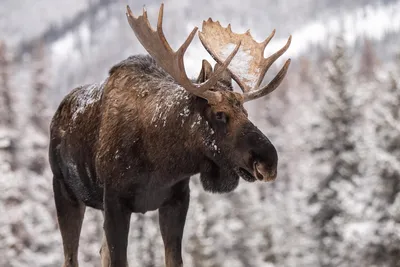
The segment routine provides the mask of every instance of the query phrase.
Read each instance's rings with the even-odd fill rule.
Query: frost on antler
[[[286,62],[284,66],[270,84],[262,88],[259,87],[267,71],[274,62],[278,58],[288,49],[291,41],[291,35],[285,46],[269,57],[264,59],[264,51],[266,47],[275,34],[275,29],[263,42],[259,43],[251,36],[249,29],[246,33],[240,34],[232,32],[230,24],[225,28],[217,21],[214,22],[211,18],[203,22],[202,31],[198,34],[203,45],[211,55],[217,62],[223,62],[228,55],[227,51],[232,48],[235,43],[241,42],[241,46],[238,52],[228,67],[234,79],[242,89],[244,93],[245,100],[251,100],[267,94],[273,91],[280,83],[283,79],[290,64],[290,59]]]

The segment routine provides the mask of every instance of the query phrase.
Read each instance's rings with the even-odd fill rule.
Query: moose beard
[[[215,193],[227,193],[233,191],[238,186],[239,182],[239,175],[234,171],[230,164],[222,164],[219,166],[212,161],[208,159],[205,165],[204,165],[200,174],[200,180],[205,191]]]

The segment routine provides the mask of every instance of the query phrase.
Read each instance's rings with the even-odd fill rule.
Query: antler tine
[[[143,17],[147,20],[148,19],[146,7],[144,5],[143,7],[143,11],[142,11],[143,13]]]
[[[243,94],[244,100],[244,102],[250,101],[264,96],[270,93],[276,89],[280,84],[284,78],[290,65],[291,59],[288,59],[282,68],[274,78],[269,84],[262,88],[257,90],[253,90]]]
[[[165,37],[162,27],[163,19],[164,3],[161,3],[161,5],[159,11],[158,19],[157,24],[157,31],[160,38],[165,45],[167,49],[173,52],[173,50],[170,46]],[[147,22],[149,22],[147,17],[147,11],[146,13],[146,18]],[[150,23],[148,23],[149,27],[151,27]]]
[[[228,66],[231,61],[236,54],[240,46],[240,42],[225,61],[221,68],[213,74],[211,78],[201,85],[193,84],[186,74],[184,64],[184,54],[191,43],[198,29],[197,27],[194,28],[180,48],[175,53],[168,43],[163,32],[162,25],[164,4],[161,4],[158,19],[156,32],[153,30],[147,18],[147,12],[144,11],[143,15],[138,17],[134,17],[128,5],[127,8],[127,18],[130,25],[135,34],[142,45],[161,67],[173,77],[175,81],[188,91],[200,97],[205,99],[210,103],[216,103],[220,102],[222,98],[220,93],[210,90],[213,85],[215,85],[219,77]]]
[[[286,52],[290,45],[292,36],[290,35],[285,45],[279,50],[270,56],[268,58],[264,59],[263,66],[261,70],[260,76],[256,84],[256,88],[258,88],[262,82],[264,78],[265,74],[273,63],[283,54]],[[272,38],[274,36],[275,30],[271,33],[271,35],[262,43],[264,44],[265,42],[264,50],[266,46]]]
[[[274,36],[276,31],[275,28],[268,37],[262,42],[263,47],[264,51],[266,47]]]

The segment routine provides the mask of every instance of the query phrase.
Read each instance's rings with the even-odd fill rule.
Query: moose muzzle
[[[262,181],[271,181],[276,179],[277,175],[277,171],[278,155],[276,150],[267,137],[255,126],[249,121],[242,129],[242,137],[240,141],[240,146],[242,151],[246,150],[249,156],[246,161],[247,168],[255,179]]]
[[[265,164],[260,163],[256,161],[254,161],[253,166],[253,173],[254,177],[261,181],[267,182],[268,181],[272,181],[276,179],[277,175],[277,169],[276,167],[271,169],[266,167]]]

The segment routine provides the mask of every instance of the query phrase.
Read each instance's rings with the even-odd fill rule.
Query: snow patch
[[[115,159],[119,159],[120,157],[120,156],[118,148],[115,152],[115,156],[114,157]]]
[[[107,78],[103,83],[99,84],[95,83],[83,88],[82,89],[82,90],[78,92],[76,99],[76,107],[74,112],[72,116],[72,120],[75,121],[78,116],[79,115],[83,113],[87,107],[95,103],[100,100],[105,85],[107,81]]]
[[[191,130],[192,132],[196,132],[200,131],[204,134],[203,135],[202,141],[205,146],[216,152],[220,153],[220,150],[216,143],[215,136],[215,132],[210,126],[208,122],[198,113],[194,114],[194,119],[191,125]]]
[[[187,105],[187,101],[189,100],[189,92],[183,88],[178,85],[175,90],[170,90],[166,93],[161,89],[158,97],[158,101],[155,105],[155,107],[151,122],[153,124],[157,127],[160,125],[165,128],[167,121],[168,117],[172,115],[171,112],[172,108],[183,103],[184,103],[184,107],[182,111],[178,114],[182,119],[182,127],[186,119],[189,115],[190,111]]]
[[[191,129],[194,129],[195,127],[200,125],[202,121],[202,118],[200,114],[198,113],[197,112],[195,119],[192,124],[191,127]]]
[[[259,70],[255,73],[250,73],[250,65],[254,59],[249,50],[244,50],[243,47],[240,47],[237,53],[232,60],[229,65],[229,69],[242,80],[243,80],[245,84],[249,86],[250,88],[254,88],[256,84],[259,74]],[[222,58],[225,60],[232,52],[235,49],[236,45],[232,43],[229,43],[222,49],[221,54]]]
[[[73,34],[72,32],[67,34],[66,33],[65,37],[61,38],[52,44],[52,52],[54,57],[59,59],[60,61],[63,60],[67,59],[70,55],[71,51],[74,50],[75,44],[75,39]]]

